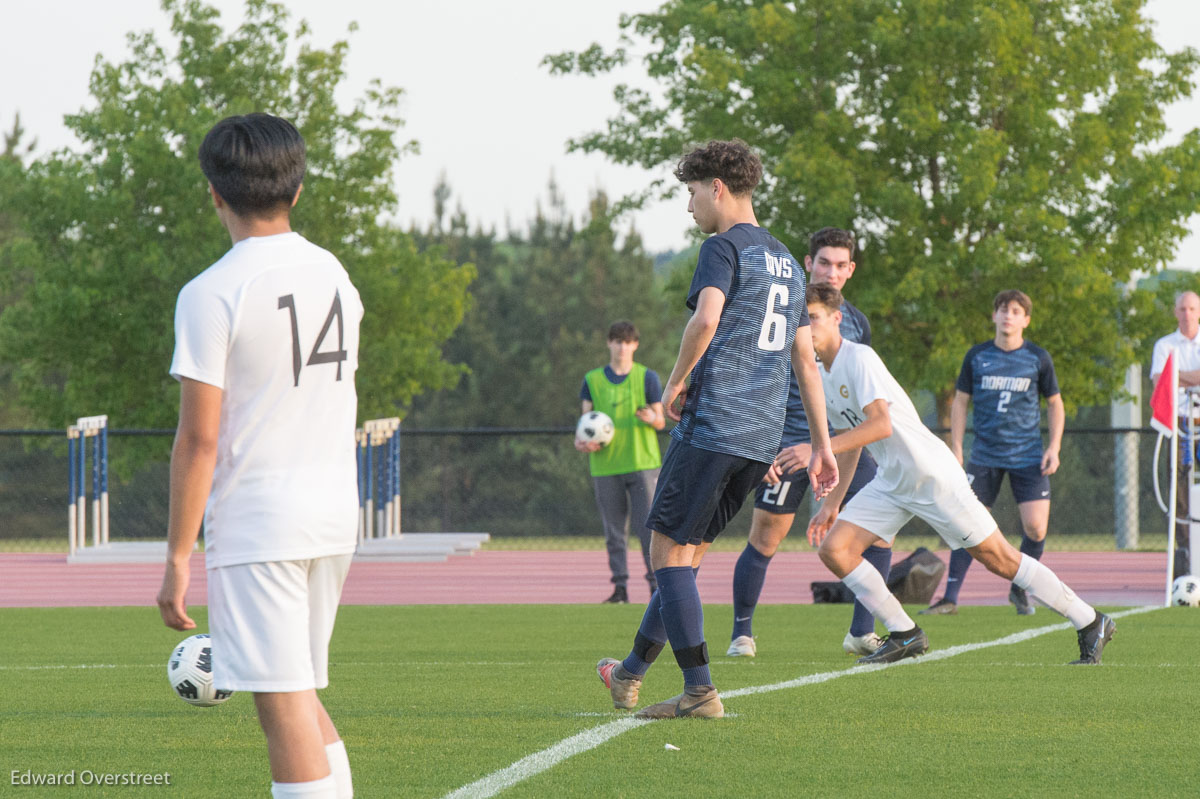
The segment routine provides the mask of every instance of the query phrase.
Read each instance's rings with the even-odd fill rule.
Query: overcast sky
[[[610,91],[619,78],[632,82],[640,77],[636,68],[612,78],[551,77],[539,63],[545,54],[584,48],[596,40],[609,47],[617,41],[619,15],[656,9],[660,0],[506,0],[444,0],[434,3],[409,0],[283,0],[295,19],[308,19],[319,47],[347,36],[347,25],[356,20],[361,28],[349,36],[348,82],[342,100],[352,101],[372,77],[404,89],[405,136],[419,140],[421,153],[403,160],[397,171],[401,222],[428,223],[432,213],[432,189],[442,171],[470,218],[504,230],[507,218],[519,227],[533,214],[552,173],[576,216],[583,213],[589,194],[599,187],[616,197],[668,174],[614,166],[601,157],[565,153],[565,140],[599,128],[617,110]],[[125,33],[155,28],[163,42],[171,41],[158,0],[48,0],[44,2],[4,3],[0,40],[0,129],[9,130],[16,111],[42,152],[74,143],[61,118],[88,104],[87,82],[96,53],[116,62],[126,58]],[[1170,50],[1200,45],[1200,0],[1151,0],[1147,6],[1161,44]],[[641,211],[632,219],[651,250],[683,247],[691,221],[682,198]],[[1167,110],[1172,142],[1190,128],[1200,127],[1200,99]],[[1200,236],[1193,235],[1181,246],[1177,265],[1200,268]],[[242,0],[208,0],[222,11],[226,29],[242,20]]]

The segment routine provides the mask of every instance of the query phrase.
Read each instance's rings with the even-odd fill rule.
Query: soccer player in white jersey
[[[354,383],[362,308],[358,293],[335,256],[290,230],[290,210],[299,197],[306,164],[304,139],[288,121],[265,114],[228,117],[208,131],[198,154],[218,218],[231,236],[232,249],[183,288],[177,301],[172,375],[181,382],[180,418],[171,459],[168,560],[157,603],[166,626],[182,631],[196,627],[185,607],[190,555],[204,521],[214,684],[219,689],[251,692],[267,741],[274,797],[346,798],[353,795],[347,751],[315,691],[328,685],[328,648],[341,591],[356,543],[357,487],[354,435],[357,407]]]
[[[852,473],[862,447],[866,446],[879,464],[876,476],[838,512],[845,482],[833,488],[809,525],[809,541],[820,546],[819,557],[887,628],[890,634],[874,652],[859,659],[859,663],[890,662],[922,654],[928,649],[928,638],[903,609],[876,569],[862,559],[862,551],[881,541],[890,544],[901,527],[915,515],[930,524],[953,550],[964,548],[990,571],[1012,582],[1070,620],[1076,629],[1081,656],[1073,664],[1100,664],[1102,651],[1116,629],[1113,621],[1079,598],[1045,565],[1013,548],[1000,532],[990,514],[973,493],[951,449],[924,426],[910,400],[872,348],[843,339],[838,328],[843,300],[839,291],[825,284],[809,287],[808,303],[814,348],[819,360],[829,419],[837,432],[831,442],[841,473]],[[809,446],[801,444],[781,451],[776,464],[786,473],[804,466]]]

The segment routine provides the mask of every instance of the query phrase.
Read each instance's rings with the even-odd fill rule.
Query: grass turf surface
[[[1077,650],[1072,630],[1055,631],[1021,643],[727,700],[724,721],[659,721],[629,731],[509,788],[502,796],[640,797],[665,779],[692,794],[711,796],[833,796],[885,791],[889,796],[1178,796],[1195,792],[1186,739],[1173,735],[1198,707],[1200,612],[1174,607],[1122,618],[1101,667],[1067,667]],[[614,710],[592,668],[598,657],[625,655],[641,614],[639,606],[564,606],[342,607],[331,651],[331,687],[321,695],[348,746],[358,797],[438,797],[571,736],[628,715]],[[163,628],[154,609],[9,609],[0,611],[0,794],[18,796],[268,796],[266,750],[249,695],[239,694],[217,709],[194,709],[174,697],[165,680],[165,660],[183,634]],[[840,652],[849,606],[762,606],[754,619],[760,654],[755,659],[725,658],[730,606],[707,606],[706,625],[717,686],[726,691],[850,668],[854,661]],[[1009,607],[967,607],[953,617],[921,617],[935,651],[1059,622],[1049,610],[1018,618]],[[23,787],[11,784],[11,772],[58,773],[70,771],[171,773],[171,787]],[[642,705],[677,694],[682,679],[666,651],[642,686]],[[204,631],[203,607],[192,614]]]

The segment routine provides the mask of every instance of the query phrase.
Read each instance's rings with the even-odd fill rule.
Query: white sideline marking
[[[551,768],[570,757],[588,751],[629,730],[651,723],[656,720],[627,717],[579,733],[545,749],[527,756],[502,769],[447,794],[443,799],[485,799]],[[730,698],[816,684],[841,677],[878,671],[893,667],[925,663],[991,647],[1020,643],[1051,632],[1071,629],[1071,624],[1064,622],[1023,631],[990,641],[960,645],[891,663],[862,665],[842,670],[814,674],[788,681],[721,692],[722,698]],[[1146,606],[1108,614],[1112,619],[1157,610],[1160,606]]]

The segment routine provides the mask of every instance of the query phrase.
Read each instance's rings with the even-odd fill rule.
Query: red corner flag
[[[1164,368],[1153,390],[1150,403],[1152,411],[1151,426],[1165,436],[1176,436],[1178,421],[1177,397],[1178,391],[1178,377],[1175,360],[1175,353],[1173,349],[1168,355]]]

